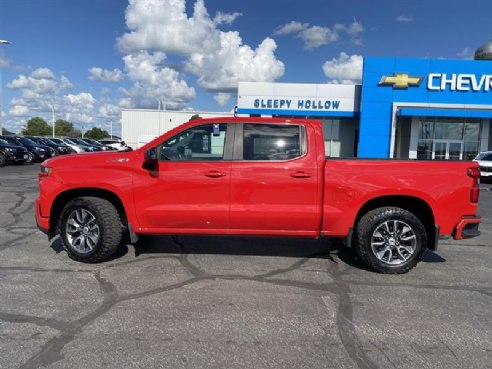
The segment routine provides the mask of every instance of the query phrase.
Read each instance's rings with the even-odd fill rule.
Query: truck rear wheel
[[[427,239],[426,230],[423,224],[415,215],[408,211],[397,207],[381,207],[368,212],[362,217],[357,226],[354,246],[357,253],[362,260],[372,269],[380,273],[397,274],[406,273],[416,265],[421,259],[427,245]]]
[[[64,208],[60,220],[60,233],[64,247],[70,258],[81,262],[92,263],[103,261],[113,255],[118,248],[122,240],[122,227],[119,215],[115,207],[108,201],[104,199],[95,197],[82,197],[71,200]]]

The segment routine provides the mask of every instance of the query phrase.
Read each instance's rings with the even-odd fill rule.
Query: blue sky
[[[157,108],[159,100],[169,109],[192,109],[200,111],[229,111],[235,106],[237,81],[263,81],[321,83],[359,83],[363,56],[461,59],[470,58],[479,46],[492,38],[492,4],[490,0],[466,1],[432,1],[360,0],[330,1],[324,0],[284,1],[252,0],[245,1],[211,0],[188,1],[182,0],[0,0],[0,39],[11,41],[11,45],[0,45],[0,66],[2,74],[2,125],[17,133],[30,117],[39,116],[51,122],[51,104],[55,110],[56,119],[65,119],[86,130],[94,126],[108,130],[111,120],[117,128],[122,108]]]

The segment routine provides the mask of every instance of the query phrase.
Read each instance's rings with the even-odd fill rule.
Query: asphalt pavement
[[[37,178],[38,164],[0,167],[0,369],[26,368],[76,369],[109,368],[200,368],[269,368],[447,368],[492,368],[492,199],[491,184],[482,184],[479,206],[483,219],[480,238],[462,241],[442,241],[437,252],[427,252],[422,263],[405,275],[382,275],[368,271],[336,241],[322,240],[227,237],[143,237],[136,246],[127,245],[110,261],[93,265],[78,263],[69,259],[57,239],[52,244],[35,226],[33,203],[38,191]]]

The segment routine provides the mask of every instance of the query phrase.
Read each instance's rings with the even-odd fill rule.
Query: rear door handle
[[[220,171],[216,170],[212,170],[206,173],[205,172],[205,176],[212,178],[217,178],[224,177],[226,174]]]
[[[290,173],[291,177],[298,178],[310,178],[311,176],[311,175],[303,171],[295,171]]]

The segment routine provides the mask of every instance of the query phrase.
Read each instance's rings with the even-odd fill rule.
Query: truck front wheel
[[[372,269],[380,273],[397,274],[406,273],[416,265],[421,259],[427,245],[427,239],[426,230],[423,224],[415,215],[408,211],[397,207],[381,207],[368,212],[360,220],[356,229],[356,235],[354,245],[356,251],[360,258]]]
[[[81,262],[92,263],[103,261],[113,255],[118,248],[122,240],[122,227],[119,215],[115,207],[108,201],[104,199],[95,197],[81,197],[74,199],[67,203],[62,212],[60,222],[60,234],[64,247],[70,258]]]

